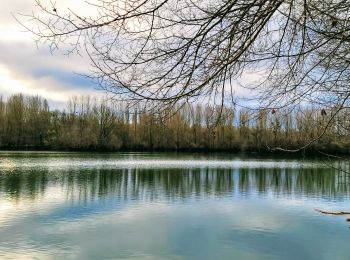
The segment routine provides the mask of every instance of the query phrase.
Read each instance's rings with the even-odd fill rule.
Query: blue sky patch
[[[74,87],[81,88],[81,87],[93,89],[96,87],[96,84],[90,79],[82,75],[80,75],[71,71],[66,71],[50,69],[38,69],[33,72],[33,76],[36,77],[51,77],[55,79],[55,80],[59,82],[68,84]]]

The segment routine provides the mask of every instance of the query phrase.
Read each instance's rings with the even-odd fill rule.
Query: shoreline
[[[332,151],[325,154],[324,151],[317,151],[312,149],[308,150],[296,152],[270,151],[265,150],[261,151],[252,150],[248,151],[241,151],[237,149],[233,150],[225,149],[124,149],[126,148],[113,150],[103,149],[86,149],[64,148],[45,148],[41,147],[19,148],[0,148],[0,153],[12,152],[14,153],[18,152],[19,153],[23,152],[34,153],[78,153],[91,154],[95,153],[104,154],[133,153],[144,153],[151,154],[155,153],[164,154],[187,154],[218,155],[230,155],[244,157],[269,158],[314,159],[320,158],[335,159],[350,159],[350,153],[341,153]]]

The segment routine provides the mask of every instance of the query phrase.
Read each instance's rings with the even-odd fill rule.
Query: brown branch
[[[349,215],[350,213],[350,212],[345,212],[341,211],[337,212],[333,211],[328,211],[317,209],[315,209],[316,211],[324,214],[337,215]]]

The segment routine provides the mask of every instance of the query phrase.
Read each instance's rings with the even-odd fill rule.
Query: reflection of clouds
[[[118,207],[113,204],[109,207],[100,207],[96,204],[90,203],[88,207],[92,207],[88,214],[77,214],[61,218],[57,218],[55,224],[59,232],[68,232],[84,229],[84,227],[104,225],[112,220],[121,224],[125,224],[139,221],[143,218],[151,218],[160,217],[168,215],[177,215],[186,214],[190,209],[186,206],[181,207],[177,203],[174,207],[166,203],[151,203],[143,204],[130,202],[130,205],[126,205],[122,207]],[[198,202],[196,206],[199,213],[209,217],[212,215],[219,216],[224,219],[232,219],[232,226],[241,229],[249,229],[253,228],[269,230],[276,230],[283,227],[285,223],[290,221],[281,215],[277,210],[273,211],[265,210],[272,207],[280,202],[275,202],[269,206],[267,201],[263,206],[245,201],[241,202],[236,202],[228,201],[222,202],[215,200],[213,203],[205,204]],[[11,218],[11,223],[16,217],[25,221],[25,218],[29,218],[38,213],[48,219],[56,215],[56,210],[65,207],[73,207],[66,201],[66,197],[60,189],[54,188],[49,188],[43,197],[39,199],[35,202],[27,200],[22,200],[18,204],[4,200],[0,200],[1,210],[0,219],[0,223],[3,223]],[[51,226],[47,230],[57,230]]]
[[[276,238],[276,234],[288,234],[292,229],[302,233],[306,225],[312,225],[312,222],[307,223],[303,221],[304,217],[310,220],[313,215],[300,215],[290,211],[282,206],[279,199],[263,199],[253,198],[249,199],[233,198],[190,200],[184,203],[180,202],[159,201],[154,203],[145,203],[138,201],[129,200],[125,202],[122,198],[117,199],[112,196],[98,202],[90,200],[86,203],[66,201],[65,196],[61,191],[50,187],[36,203],[24,201],[17,207],[22,210],[16,213],[21,216],[0,225],[0,244],[7,239],[14,239],[15,243],[10,246],[11,252],[10,258],[25,254],[32,256],[37,256],[41,259],[60,256],[64,259],[68,256],[85,259],[92,256],[101,256],[113,258],[131,255],[144,259],[148,252],[155,254],[162,252],[167,255],[177,255],[173,245],[180,247],[187,243],[192,246],[207,245],[196,253],[197,258],[210,257],[206,255],[229,244],[233,251],[241,250],[240,244],[235,242],[251,236],[255,238],[249,245],[251,252],[261,256],[259,250],[262,246],[263,241]],[[57,209],[65,208],[70,212],[77,205],[83,208],[90,208],[89,214],[73,214],[69,217],[56,219],[50,217],[56,215]],[[324,231],[315,229],[316,234]],[[21,234],[15,238],[11,234]],[[241,241],[247,246],[248,241]]]
[[[260,201],[259,203],[236,203],[226,203],[219,206],[220,208],[217,213],[224,218],[232,219],[231,226],[235,229],[244,230],[267,231],[272,232],[276,232],[281,229],[284,229],[288,226],[290,229],[290,218],[271,205],[265,203]]]
[[[60,219],[49,226],[43,228],[46,232],[59,233],[65,233],[78,232],[82,230],[87,230],[90,228],[97,229],[104,226],[127,225],[132,225],[138,223],[142,226],[142,223],[151,220],[159,220],[159,225],[165,217],[171,220],[180,216],[185,217],[186,215],[193,218],[198,219],[200,225],[201,216],[205,216],[206,219],[216,219],[218,222],[230,220],[230,227],[236,230],[261,230],[273,232],[286,228],[291,228],[292,219],[280,212],[285,209],[276,207],[275,205],[263,202],[235,202],[224,200],[226,201],[202,202],[197,202],[193,204],[184,205],[164,203],[157,203],[141,204],[136,202],[132,202],[124,207],[108,208],[101,212],[100,208],[87,215],[78,215],[67,218]],[[41,214],[46,214],[44,209]],[[50,216],[50,212],[46,213]]]
[[[114,225],[118,224],[123,225],[130,225],[138,222],[142,223],[143,220],[158,219],[168,215],[172,215],[174,212],[174,207],[168,204],[162,203],[141,204],[137,203],[132,203],[124,207],[119,207],[112,210],[108,209],[104,212],[96,211],[95,214],[84,215],[79,218],[75,219],[70,219],[70,221],[60,221],[56,224],[59,231],[63,233],[70,232],[75,232],[83,229],[83,231],[87,227],[93,227],[94,229],[98,229],[98,227],[108,225]]]
[[[0,223],[1,221],[1,216],[3,216],[4,212],[6,215],[6,212],[10,211],[14,208],[14,204],[9,201],[1,199],[0,200],[0,213],[1,211],[0,218]]]
[[[3,259],[23,260],[38,259],[43,259],[47,260],[54,259],[60,259],[60,256],[64,256],[66,252],[65,248],[53,247],[55,246],[49,247],[33,248],[32,249],[30,245],[18,245],[18,248],[17,248],[12,251],[2,255],[0,250],[0,258],[3,257],[5,258]],[[78,250],[74,250],[74,248],[71,248],[70,251],[68,258],[63,258],[66,259],[77,259],[76,257],[79,255]]]
[[[54,255],[63,259],[71,255],[77,258],[121,258],[132,255],[144,259],[148,253],[155,255],[159,252],[159,258],[170,255],[194,256],[198,259],[208,258],[212,259],[219,258],[212,252],[220,252],[224,259],[240,250],[241,254],[249,253],[259,256],[273,252],[288,252],[278,248],[284,245],[275,239],[280,235],[299,245],[305,244],[298,239],[308,229],[309,241],[312,234],[325,234],[329,228],[344,227],[344,220],[340,218],[328,225],[321,223],[325,218],[316,213],[313,209],[344,205],[348,200],[348,191],[338,190],[337,174],[326,168],[313,168],[316,164],[292,161],[246,160],[241,161],[218,157],[178,157],[172,160],[161,155],[138,154],[98,155],[66,153],[9,153],[1,153],[1,158],[8,158],[16,168],[14,172],[4,171],[0,176],[0,257],[6,255],[5,249],[12,252],[11,257],[28,254],[44,258]],[[298,165],[306,168],[300,172]],[[285,169],[286,165],[293,169]]]
[[[28,216],[29,222],[25,219],[21,219],[8,228],[7,233],[16,232],[16,230],[24,230],[25,234],[26,244],[21,244],[25,241],[19,241],[18,245],[11,250],[13,255],[21,254],[20,248],[31,248],[43,254],[44,258],[52,254],[60,255],[60,248],[65,248],[66,255],[71,255],[71,250],[76,252],[76,257],[83,258],[91,254],[108,254],[108,250],[115,255],[119,255],[123,249],[125,253],[141,256],[142,252],[159,252],[160,249],[170,254],[174,245],[180,245],[189,239],[196,239],[195,244],[206,244],[209,248],[202,248],[198,254],[207,254],[211,247],[219,248],[222,242],[219,238],[225,238],[232,234],[250,234],[258,236],[268,232],[275,234],[289,228],[294,228],[297,221],[293,221],[277,208],[264,202],[258,203],[251,201],[201,201],[185,204],[152,203],[147,205],[136,203],[114,211],[100,212],[75,219],[61,220],[47,225]],[[62,243],[43,247],[46,242],[45,237],[54,237]],[[74,245],[73,249],[64,247],[67,245]],[[265,209],[262,215],[262,208]]]
[[[148,249],[155,250],[159,248],[170,250],[172,243],[183,243],[179,239],[195,232],[214,234],[209,240],[216,241],[217,234],[225,233],[231,230],[250,231],[258,232],[260,228],[275,233],[287,220],[271,212],[260,217],[267,218],[265,222],[257,221],[247,210],[247,206],[239,203],[222,202],[218,201],[210,202],[206,201],[193,203],[185,205],[161,203],[137,204],[110,212],[102,212],[74,219],[51,222],[49,226],[37,221],[31,216],[27,216],[27,219],[19,219],[6,229],[8,234],[21,230],[25,231],[26,244],[21,244],[25,241],[19,241],[18,245],[11,250],[13,255],[21,254],[20,248],[32,248],[34,255],[36,250],[46,256],[54,253],[59,255],[59,248],[68,245],[74,245],[79,248],[80,253],[98,251],[109,245],[113,244],[116,250],[124,248],[133,248],[136,254],[140,251]],[[41,239],[47,237],[59,237],[58,242],[64,237],[64,244],[43,248],[40,243],[47,243]],[[205,237],[198,237],[197,241],[205,240]],[[104,234],[97,239],[94,234]],[[228,218],[232,224],[227,226]],[[71,249],[66,249],[68,254]],[[82,258],[85,255],[77,255]],[[32,211],[32,215],[37,214]]]
[[[5,223],[9,221],[14,222],[20,219],[24,219],[40,212],[42,214],[46,214],[51,211],[60,206],[64,206],[66,203],[66,193],[59,187],[49,187],[43,195],[39,197],[34,201],[30,198],[23,197],[18,200],[12,200],[0,198],[0,225]]]
[[[14,170],[15,169],[17,165],[12,159],[8,158],[1,158],[0,156],[0,173],[2,169],[2,171],[9,171],[10,171],[10,172]]]

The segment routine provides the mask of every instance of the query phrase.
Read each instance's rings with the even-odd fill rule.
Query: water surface
[[[350,259],[350,230],[344,216],[331,216],[318,213],[315,208],[335,210],[350,210],[350,179],[343,173],[331,168],[322,161],[308,160],[255,159],[224,155],[122,153],[114,154],[1,152],[0,157],[0,258],[27,259],[240,259]]]

